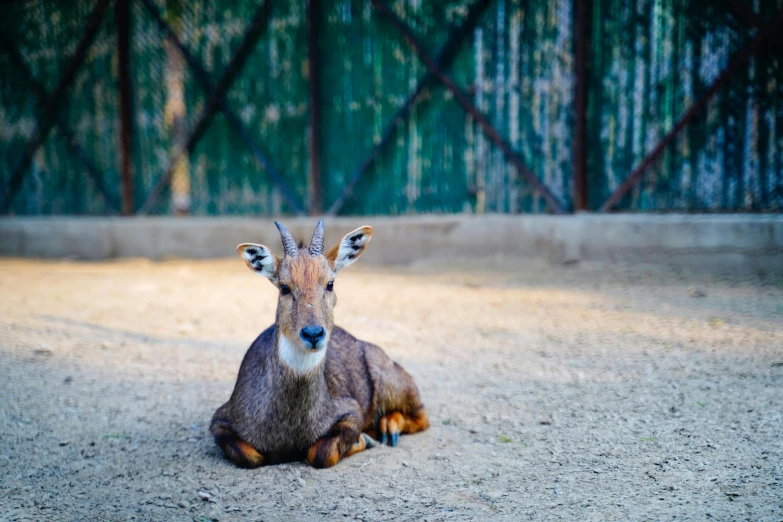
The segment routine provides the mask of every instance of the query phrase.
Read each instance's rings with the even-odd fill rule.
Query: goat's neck
[[[303,403],[310,402],[317,402],[326,392],[326,384],[324,372],[326,347],[314,352],[305,352],[295,345],[277,330],[275,338],[275,343],[277,354],[276,360],[280,367],[280,375],[282,388],[285,392]]]

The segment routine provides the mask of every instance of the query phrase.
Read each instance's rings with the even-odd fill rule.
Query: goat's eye
[[[291,290],[289,286],[284,284],[281,284],[279,288],[282,295],[286,295],[291,294]]]
[[[331,281],[327,283],[326,288],[327,291],[333,291],[334,285],[334,281]]]

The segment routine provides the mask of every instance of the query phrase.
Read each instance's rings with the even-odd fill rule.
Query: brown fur
[[[286,263],[282,263],[278,274],[279,284],[287,284],[297,299],[279,299],[277,312],[276,323],[281,332],[289,338],[297,339],[299,330],[309,324],[319,324],[329,331],[333,326],[333,309],[336,303],[336,298],[334,292],[330,292],[325,289],[328,282],[334,279],[334,274],[324,256],[313,258],[308,255],[306,250],[301,250],[303,254]]]
[[[288,285],[292,293],[279,296],[275,324],[260,334],[245,354],[231,399],[216,411],[210,429],[217,443],[227,458],[240,467],[256,467],[260,465],[303,459],[315,467],[331,467],[343,458],[366,449],[369,445],[362,432],[383,438],[389,434],[395,446],[399,433],[415,433],[429,426],[414,380],[379,347],[356,339],[340,327],[334,326],[333,309],[336,303],[335,291],[328,290],[327,285],[339,271],[361,255],[373,233],[371,227],[363,227],[350,233],[326,255],[311,256],[306,249],[300,248],[297,256],[274,260],[270,250],[262,245],[242,244],[238,249],[252,270],[267,276],[276,286]],[[283,358],[280,343],[286,341],[289,350],[305,357],[314,357],[319,350],[325,350],[320,361],[310,369],[296,370]],[[306,326],[321,326],[326,330],[326,344],[317,350],[303,345],[298,333]]]
[[[260,467],[263,463],[263,457],[251,446],[237,437],[235,433],[225,427],[218,425],[212,425],[212,432],[219,447],[223,450],[227,457],[241,467],[250,468]]]
[[[378,426],[379,431],[381,435],[385,434],[390,436],[398,433],[411,434],[426,430],[429,426],[429,422],[426,414],[423,410],[413,415],[406,415],[396,411],[386,415],[380,419]]]
[[[347,457],[360,452],[364,451],[367,447],[367,442],[366,437],[360,436],[358,442],[354,443],[345,455]]]

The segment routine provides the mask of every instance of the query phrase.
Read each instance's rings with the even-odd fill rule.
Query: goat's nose
[[[300,332],[300,336],[305,342],[310,343],[311,347],[315,348],[318,343],[324,338],[326,333],[324,328],[320,326],[305,326]]]

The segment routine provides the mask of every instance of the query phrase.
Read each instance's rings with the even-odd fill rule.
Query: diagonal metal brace
[[[694,102],[669,132],[638,165],[607,199],[600,208],[599,212],[607,212],[617,205],[628,191],[639,183],[647,169],[674,140],[677,136],[700,112],[721,88],[740,70],[745,67],[753,56],[759,52],[765,39],[783,24],[783,8],[774,16],[772,21],[764,27],[760,34],[747,43],[731,57],[726,68],[707,88],[703,95]]]
[[[0,213],[7,213],[13,199],[20,187],[24,176],[36,151],[48,134],[54,122],[54,117],[58,110],[67,89],[74,79],[78,70],[85,58],[89,49],[98,33],[100,26],[109,6],[110,0],[96,0],[96,4],[91,13],[83,34],[74,52],[66,66],[58,84],[45,105],[32,135],[26,144],[21,157],[12,172],[5,190],[0,197]]]
[[[516,169],[541,195],[547,203],[551,211],[558,214],[565,213],[562,205],[553,194],[535,175],[525,164],[520,157],[487,119],[472,103],[465,92],[457,86],[435,61],[429,56],[408,25],[404,22],[381,0],[372,0],[373,5],[390,20],[420,57],[427,67],[444,85],[454,96],[458,102],[479,124],[486,135],[504,154],[506,158]]]
[[[437,79],[435,74],[428,70],[419,80],[415,88],[384,129],[381,139],[364,159],[338,198],[329,209],[327,214],[332,216],[337,214],[347,200],[352,194],[352,190],[391,140],[397,130],[424,89],[430,86]],[[436,57],[435,62],[441,69],[448,69],[453,62],[464,39],[477,25],[480,16],[485,10],[492,0],[479,0],[471,6],[463,23],[449,35],[448,39]]]
[[[89,177],[98,192],[104,200],[110,213],[115,213],[118,206],[114,198],[110,196],[103,181],[101,173],[79,144],[78,139],[61,116],[57,112],[54,116],[54,124],[63,138],[69,152],[81,162]],[[0,39],[12,61],[22,73],[35,94],[43,105],[49,97],[49,93],[33,74],[25,62],[21,54],[10,39],[3,34]]]
[[[183,155],[192,151],[204,133],[212,115],[216,109],[222,112],[231,127],[247,145],[256,160],[262,165],[285,199],[298,215],[303,215],[304,212],[296,197],[267,157],[256,144],[242,122],[226,101],[225,94],[253,48],[271,8],[272,1],[268,0],[258,7],[237,51],[217,84],[213,83],[205,69],[181,41],[175,32],[163,18],[152,0],[140,0],[162,32],[176,46],[205,92],[209,95],[209,99],[198,119],[188,139],[175,150],[169,166],[164,174],[149,194],[139,213],[144,214],[151,210],[163,191],[170,182],[176,164]]]

